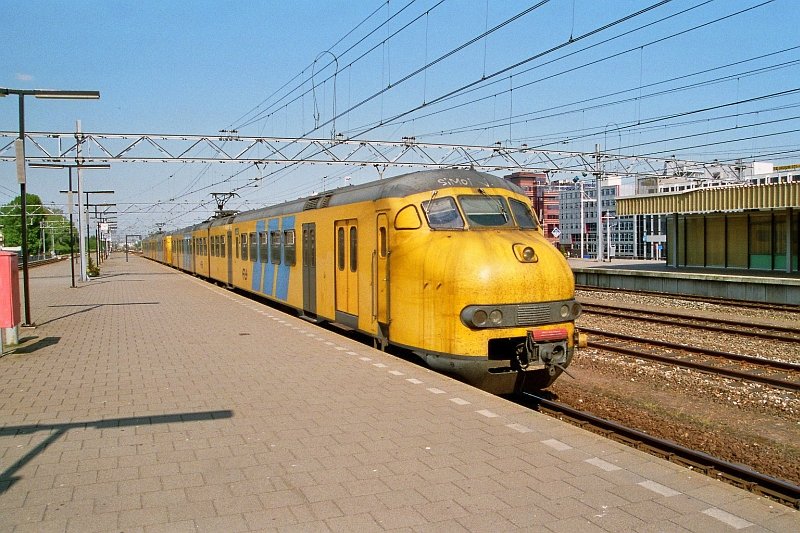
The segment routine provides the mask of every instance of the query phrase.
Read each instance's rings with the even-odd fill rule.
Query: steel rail
[[[745,466],[728,462],[703,452],[686,447],[669,440],[659,438],[621,424],[530,393],[522,393],[522,397],[533,402],[538,409],[563,415],[584,428],[589,427],[598,429],[607,437],[612,438],[617,435],[618,440],[639,449],[661,457],[674,463],[695,468],[714,478],[719,479],[754,493],[768,497],[793,508],[800,509],[800,487],[790,482],[763,474]]]
[[[576,285],[574,289],[589,292],[604,292],[621,293],[638,294],[670,299],[677,299],[689,301],[700,302],[723,306],[764,310],[774,310],[787,312],[800,313],[800,305],[792,304],[780,304],[759,302],[713,297],[705,297],[697,295],[677,294],[658,291],[636,290],[620,288],[600,287],[596,287],[585,285]]]
[[[677,366],[738,379],[766,384],[779,388],[796,391],[800,391],[800,383],[788,381],[773,377],[749,373],[667,356],[645,352],[633,349],[595,341],[590,339],[587,346]],[[739,354],[733,354],[661,341],[607,332],[590,328],[581,327],[581,331],[594,334],[631,342],[645,343],[698,354],[735,360],[765,367],[800,372],[800,365],[783,361],[775,361],[767,359]]]
[[[729,333],[747,336],[790,342],[800,342],[800,329],[789,326],[757,324],[753,323],[745,323],[736,320],[720,318],[708,318],[667,311],[641,310],[632,310],[626,307],[592,303],[582,303],[583,312],[601,314],[630,320],[651,321],[649,317],[636,315],[631,313],[661,317],[658,322],[684,327]],[[756,329],[769,330],[794,334],[799,336],[790,336],[774,333],[743,330],[727,327],[732,325]],[[693,320],[700,323],[685,322],[688,320]],[[673,318],[677,320],[669,320],[662,317]],[[725,326],[715,326],[715,324],[725,324]],[[625,312],[624,316],[618,313]]]

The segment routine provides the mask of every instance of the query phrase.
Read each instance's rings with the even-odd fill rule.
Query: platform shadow
[[[35,352],[46,347],[54,345],[61,341],[61,337],[44,337],[30,344],[16,348],[4,353],[4,355],[21,354],[27,354]]]
[[[233,410],[217,410],[215,411],[190,412],[140,417],[131,417],[99,420],[87,422],[80,422],[56,424],[38,424],[0,427],[0,437],[31,434],[41,431],[47,431],[51,432],[46,439],[0,473],[0,496],[22,478],[15,475],[19,470],[70,430],[78,428],[84,429],[88,428],[101,429],[173,423],[186,423],[209,420],[219,420],[233,417]]]
[[[75,304],[53,305],[47,307],[52,308],[58,308],[65,307],[67,308],[80,307],[86,308],[54,318],[50,320],[39,323],[40,326],[47,324],[72,316],[84,313],[106,306],[123,306],[146,305],[160,305],[161,302],[129,302],[125,303],[117,303],[95,304]]]

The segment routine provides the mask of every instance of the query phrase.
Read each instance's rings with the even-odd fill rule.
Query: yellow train
[[[219,218],[169,233],[152,234],[143,241],[144,256],[177,268],[288,305],[308,319],[328,322],[371,335],[379,346],[395,345],[412,351],[434,368],[457,376],[494,394],[549,386],[569,364],[577,347],[587,344],[573,323],[582,310],[574,298],[574,277],[563,255],[546,241],[527,198],[519,188],[504,179],[476,171],[451,169],[417,172],[356,186],[346,187],[296,201]]]

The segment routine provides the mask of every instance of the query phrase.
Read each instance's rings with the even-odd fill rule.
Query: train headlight
[[[528,245],[518,243],[513,245],[513,250],[516,257],[520,262],[527,263],[533,263],[538,262],[538,258],[534,249],[534,248]]]
[[[491,311],[489,315],[489,319],[492,323],[494,325],[501,325],[503,320],[503,312],[498,309],[496,309]]]
[[[535,253],[532,247],[525,247],[522,252],[522,254],[523,260],[528,261],[532,261],[535,256]]]
[[[472,322],[477,326],[481,326],[485,325],[488,317],[486,311],[479,309],[474,312],[472,318]]]
[[[573,319],[577,319],[582,313],[582,306],[579,302],[574,302],[572,307],[572,311]]]
[[[566,304],[562,304],[560,308],[560,315],[562,319],[565,319],[569,317],[570,313],[570,306]]]

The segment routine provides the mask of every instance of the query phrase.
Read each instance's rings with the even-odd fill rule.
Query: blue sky
[[[375,140],[396,140],[409,135],[428,142],[488,145],[494,143],[592,151],[596,142],[610,150],[638,154],[677,151],[679,156],[703,160],[746,158],[777,152],[790,152],[776,163],[800,162],[797,110],[798,94],[764,98],[771,94],[800,88],[798,10],[795,0],[758,0],[672,1],[606,29],[602,26],[655,4],[658,0],[551,0],[336,120],[336,131]],[[99,90],[100,101],[26,100],[26,130],[72,132],[78,119],[86,133],[212,134],[236,126],[242,135],[329,137],[331,124],[314,131],[314,99],[308,89],[312,63],[317,59],[316,81],[333,74],[330,57],[337,56],[336,107],[341,112],[538,2],[486,0],[298,1],[74,1],[0,1],[4,17],[0,87],[27,89]],[[246,187],[257,171],[224,165],[116,164],[110,170],[87,173],[87,188],[116,190],[113,201],[118,203],[120,233],[149,233],[158,221],[175,228],[199,221],[210,215],[199,203],[209,200],[208,191],[245,186],[229,207],[254,208],[320,191],[324,175],[330,186],[376,179],[375,169],[329,169],[307,166],[275,173],[269,187]],[[29,169],[28,190],[60,207],[67,171]],[[370,126],[483,78],[473,91],[438,105],[430,105],[382,128]],[[0,163],[0,202],[5,203],[18,194],[13,163]],[[331,80],[315,90],[321,124],[332,119],[334,89]],[[0,131],[18,130],[17,98],[1,98]],[[492,74],[560,45],[558,49],[498,76]],[[303,97],[299,91],[286,98],[285,84],[302,73],[289,88],[305,80]],[[568,42],[594,30],[596,34]]]

